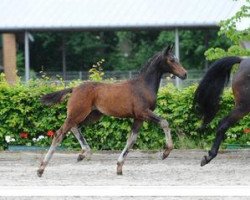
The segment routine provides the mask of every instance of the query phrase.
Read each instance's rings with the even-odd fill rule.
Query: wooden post
[[[17,76],[16,71],[17,70],[16,65],[16,41],[15,34],[9,33],[4,33],[3,36],[3,61],[4,71],[6,78],[7,82],[10,84],[15,84],[17,80]]]

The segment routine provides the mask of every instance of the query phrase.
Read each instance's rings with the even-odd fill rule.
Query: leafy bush
[[[244,4],[240,9],[239,11],[235,13],[236,14],[228,19],[220,21],[220,31],[218,32],[218,36],[221,37],[225,36],[227,40],[232,43],[228,49],[226,50],[217,47],[209,48],[205,53],[206,58],[209,60],[214,60],[227,56],[250,56],[250,52],[249,49],[245,48],[242,47],[242,41],[249,41],[250,39],[250,27],[246,27],[245,30],[237,30],[237,28],[236,24],[245,19],[249,19],[250,15],[250,0],[245,0]]]
[[[51,142],[51,138],[47,131],[56,131],[63,123],[66,117],[66,101],[60,104],[50,107],[46,107],[40,103],[40,97],[44,94],[63,89],[63,84],[46,84],[46,82],[40,80],[36,81],[32,81],[28,84],[18,84],[14,86],[9,86],[2,78],[0,85],[0,148],[4,148],[9,144],[15,144],[31,146],[49,146]],[[215,131],[219,120],[227,114],[232,108],[234,104],[231,90],[227,89],[224,93],[221,109],[216,118],[214,119],[206,133],[203,134],[196,131],[200,124],[200,120],[197,115],[193,112],[192,106],[193,96],[196,85],[191,86],[181,90],[179,90],[172,85],[161,88],[158,94],[158,105],[155,112],[161,116],[168,120],[172,131],[175,148],[187,148],[208,147],[211,143],[215,135]],[[105,116],[97,123],[83,127],[82,131],[91,147],[98,150],[120,150],[125,146],[128,135],[131,129],[132,119],[119,119]],[[135,148],[144,149],[162,149],[165,143],[165,136],[159,125],[151,123],[144,122],[139,135]],[[248,129],[250,126],[250,116],[247,116],[236,125],[228,130],[227,135],[226,143],[232,143],[249,144],[250,136]],[[71,149],[79,149],[80,146],[72,134],[68,133],[62,144],[65,147]],[[23,135],[26,137],[21,137],[22,133],[28,133]]]

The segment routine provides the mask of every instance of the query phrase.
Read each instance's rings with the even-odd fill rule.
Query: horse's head
[[[179,61],[176,57],[173,52],[173,45],[169,45],[169,46],[165,48],[162,52],[163,60],[163,64],[162,69],[164,72],[165,73],[170,73],[182,79],[186,79],[187,75],[187,72],[179,62]]]

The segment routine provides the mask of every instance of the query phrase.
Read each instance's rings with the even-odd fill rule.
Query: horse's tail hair
[[[228,82],[230,78],[230,73],[232,68],[234,64],[239,63],[243,60],[242,59],[238,57],[225,57],[221,59],[220,59],[213,63],[200,82],[200,83],[195,92],[193,105],[197,113],[202,117],[203,121],[201,128],[205,128],[212,120],[215,116],[219,109],[219,101],[225,86]]]
[[[63,100],[65,95],[72,92],[72,88],[67,88],[69,89],[66,89],[59,91],[47,94],[41,97],[41,103],[45,105],[50,106],[60,102]]]

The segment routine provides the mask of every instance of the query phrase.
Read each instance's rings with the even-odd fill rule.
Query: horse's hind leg
[[[80,144],[82,149],[81,152],[78,156],[77,161],[81,161],[82,160],[86,157],[87,157],[88,153],[89,155],[91,150],[87,142],[81,133],[79,129],[80,128],[74,127],[72,128],[71,129],[71,130],[79,142]]]
[[[69,119],[66,119],[65,123],[63,125],[56,133],[56,134],[53,139],[50,148],[45,157],[41,163],[41,164],[37,172],[37,174],[40,178],[41,177],[45,169],[45,168],[49,162],[56,149],[56,148],[61,142],[65,136],[66,133],[70,130],[73,125]]]
[[[130,136],[127,141],[127,143],[125,147],[120,155],[118,159],[117,166],[117,173],[118,175],[122,175],[122,167],[124,163],[126,157],[129,151],[129,149],[131,149],[136,141],[138,134],[139,129],[141,126],[143,121],[137,120],[135,120],[132,126],[132,130],[131,130],[132,132]]]
[[[228,129],[230,127],[242,118],[247,114],[249,113],[248,109],[239,107],[236,107],[231,113],[220,121],[216,134],[216,137],[214,141],[213,145],[211,149],[208,153],[208,156],[204,156],[201,162],[201,166],[203,166],[209,163],[212,159],[216,157],[221,143],[222,141],[225,137],[225,133]]]
[[[56,136],[54,137],[50,148],[44,159],[41,164],[40,167],[37,172],[38,176],[41,177],[44,171],[46,166],[49,162],[58,145],[60,144],[64,137],[67,132],[72,128],[77,126],[82,122],[84,121],[87,116],[91,113],[91,108],[93,96],[93,93],[88,93],[88,89],[87,85],[86,87],[75,89],[74,90],[67,104],[67,118],[64,123],[62,127],[56,132]],[[78,99],[85,99],[84,103],[83,103]]]

